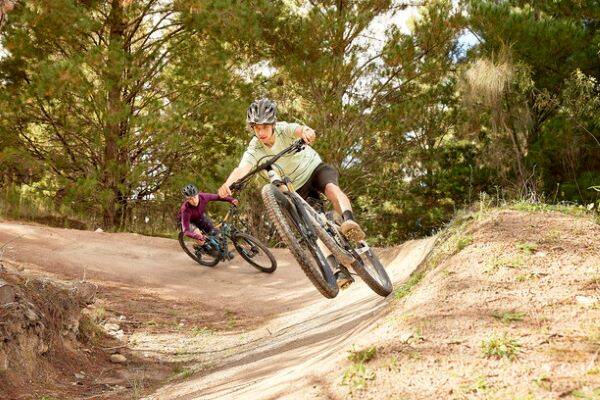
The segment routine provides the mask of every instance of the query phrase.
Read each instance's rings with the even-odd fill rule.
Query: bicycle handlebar
[[[228,187],[233,191],[237,191],[242,189],[249,178],[261,171],[270,169],[271,166],[278,160],[285,155],[293,152],[295,153],[303,150],[306,144],[303,139],[299,139],[287,148],[283,150],[279,153],[275,155],[270,159],[260,164],[241,178],[234,182]]]

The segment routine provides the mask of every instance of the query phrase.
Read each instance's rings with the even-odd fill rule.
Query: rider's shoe
[[[347,268],[343,266],[339,266],[338,270],[335,274],[337,286],[341,289],[345,289],[351,285],[354,281],[353,277],[352,277]]]
[[[348,219],[342,223],[340,228],[343,235],[350,240],[355,241],[359,241],[364,240],[366,236],[364,232],[361,228],[358,223],[351,219]]]
[[[228,259],[231,260],[235,257],[235,254],[233,252],[229,251],[227,255]]]

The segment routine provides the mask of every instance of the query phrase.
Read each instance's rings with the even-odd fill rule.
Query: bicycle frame
[[[210,244],[216,245],[219,255],[220,260],[225,260],[228,249],[229,239],[230,241],[232,236],[238,229],[229,221],[232,220],[236,211],[235,206],[232,206],[227,213],[223,219],[214,227],[218,229],[218,235],[207,235],[207,239],[209,239],[212,243]]]
[[[274,170],[272,166],[274,163],[272,158],[262,169],[257,168],[254,173],[264,170],[268,172],[270,182],[278,188],[283,197],[285,197],[285,202],[281,205],[292,214],[294,220],[304,222],[297,225],[301,233],[304,238],[315,242],[320,253],[326,259],[331,253],[318,237],[308,215],[310,211],[315,213],[314,217],[319,219],[318,214],[296,191],[293,185],[286,176],[281,177]],[[321,266],[322,271],[325,277],[328,282],[336,282],[332,269]],[[281,153],[285,154],[289,151],[299,146],[297,142]],[[280,157],[275,156],[275,160]]]
[[[304,221],[306,226],[301,226],[302,233],[312,238],[316,235],[308,219],[307,210],[312,210],[312,207],[296,192],[294,187],[290,180],[286,177],[282,177],[275,171],[273,167],[280,158],[288,154],[301,151],[307,143],[300,139],[287,148],[283,150],[264,163],[260,164],[237,181],[230,185],[230,189],[234,191],[242,190],[245,185],[252,176],[262,171],[267,171],[270,182],[279,188],[282,193],[288,192],[288,196],[289,201],[282,205],[299,221]]]

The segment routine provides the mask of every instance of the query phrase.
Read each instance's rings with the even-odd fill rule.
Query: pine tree
[[[195,41],[193,31],[185,28],[183,12],[175,6],[156,0],[133,2],[121,0],[80,2],[75,0],[27,1],[14,11],[1,39],[9,54],[0,67],[3,88],[0,99],[7,112],[2,114],[4,134],[15,137],[21,150],[43,162],[51,179],[45,181],[52,192],[60,193],[78,209],[100,214],[106,227],[121,226],[129,217],[135,202],[154,197],[170,178],[190,164],[184,161],[193,158],[201,138],[199,128],[189,128],[199,114],[207,125],[223,108],[208,107],[215,92],[224,92],[236,82],[231,77],[231,66],[222,65],[219,54],[201,53],[211,39],[204,39],[204,47],[197,49],[194,70],[206,72],[198,75],[205,82],[184,81],[181,65],[174,65],[173,60],[181,61]],[[199,83],[212,89],[202,92],[191,86]],[[182,101],[196,96],[193,102]]]
[[[513,73],[501,102],[504,117],[501,131],[490,128],[494,120],[483,121],[483,129],[477,128],[475,123],[473,134],[484,138],[490,149],[502,148],[501,142],[509,137],[514,155],[512,173],[519,188],[526,187],[527,192],[542,192],[558,199],[589,202],[598,195],[584,188],[600,180],[600,149],[597,132],[590,118],[575,117],[565,105],[573,103],[572,92],[566,92],[579,72],[595,82],[600,78],[600,60],[597,55],[600,36],[600,5],[594,1],[569,1],[541,2],[509,1],[503,2],[469,1],[469,27],[480,39],[481,44],[472,51],[470,57],[476,63],[479,58],[497,64],[500,57],[504,57]],[[503,177],[512,179],[509,170]],[[489,135],[494,131],[500,134]],[[488,80],[495,81],[491,75]]]

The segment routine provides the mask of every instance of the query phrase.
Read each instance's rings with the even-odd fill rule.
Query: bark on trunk
[[[104,188],[112,198],[104,204],[103,218],[105,227],[113,227],[119,222],[122,209],[123,195],[118,185],[122,180],[122,165],[120,158],[119,140],[123,135],[123,129],[125,125],[125,120],[123,96],[124,54],[125,50],[124,46],[126,25],[123,4],[123,0],[112,0],[110,13],[107,21],[110,32],[109,39],[109,47],[105,80],[107,84],[107,111],[104,137],[105,141],[104,154]]]

